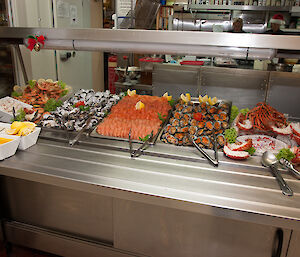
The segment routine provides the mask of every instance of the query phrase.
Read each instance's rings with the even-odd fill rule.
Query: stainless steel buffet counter
[[[43,194],[37,189],[27,196],[34,186],[29,184],[27,187],[20,184],[33,183],[38,184],[40,188],[50,186],[57,188],[77,191],[77,195],[89,193],[94,196],[98,195],[114,199],[112,206],[118,201],[127,201],[134,204],[144,204],[157,208],[162,208],[213,217],[263,225],[269,227],[285,229],[285,231],[300,230],[300,182],[290,174],[284,173],[284,177],[294,191],[294,197],[283,196],[275,180],[267,169],[260,165],[260,158],[254,157],[248,162],[235,162],[224,157],[223,153],[219,152],[220,164],[218,168],[214,168],[201,158],[196,149],[184,147],[177,147],[159,143],[155,146],[147,149],[141,157],[134,159],[129,158],[128,146],[126,142],[84,137],[72,148],[67,145],[66,132],[60,131],[44,130],[41,135],[36,145],[24,151],[18,151],[16,155],[0,163],[0,173],[2,177],[2,194],[6,203],[5,209],[9,209],[5,217],[9,220],[14,220],[32,224],[41,218],[43,227],[51,227],[45,210],[42,218],[35,216],[34,212],[38,212],[45,208],[49,211],[56,202],[55,197],[51,198],[49,192]],[[114,231],[104,235],[88,234],[81,233],[84,237],[90,236],[115,246]],[[32,197],[41,197],[44,202],[42,208],[38,202],[30,202]],[[124,247],[124,249],[148,255],[148,252]],[[35,209],[30,212],[27,208],[32,204]],[[64,209],[68,209],[67,203],[61,203]],[[74,209],[68,215],[75,215]],[[64,226],[58,230],[66,230]],[[101,205],[101,201],[95,203]],[[24,209],[18,205],[24,205]],[[111,208],[110,203],[107,208]],[[89,218],[82,216],[83,219]]]

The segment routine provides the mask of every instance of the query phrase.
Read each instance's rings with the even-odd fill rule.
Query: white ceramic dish
[[[20,140],[19,144],[18,149],[23,150],[24,150],[36,144],[37,140],[41,130],[41,128],[37,127],[35,127],[34,131],[26,136],[21,136],[23,137],[15,136],[21,139]],[[0,137],[3,135],[7,135],[5,131],[6,127],[7,128],[10,128],[11,124],[4,123],[0,123]],[[5,129],[1,131],[2,128],[5,128]]]
[[[245,142],[248,139],[252,139],[253,147],[256,149],[255,154],[256,155],[260,156],[266,151],[270,151],[275,154],[277,154],[281,148],[288,148],[288,145],[285,143],[272,137],[265,135],[243,135],[245,136],[241,136],[237,137],[237,140],[241,142]]]
[[[18,106],[23,108],[32,109],[32,106],[28,104],[22,102],[11,97],[7,96],[8,97],[1,98],[0,101],[0,106],[8,104],[8,102],[13,103],[11,102],[16,103],[13,105],[17,114],[19,108],[15,108]],[[12,110],[8,111],[6,111],[1,108],[0,109],[0,121],[9,123],[13,119],[12,106],[10,105],[8,106],[12,108],[8,108]]]
[[[2,160],[11,156],[15,154],[18,147],[20,141],[20,137],[16,136],[7,135],[3,134],[1,134],[0,137],[5,138],[12,139],[12,141],[2,144],[0,144],[0,160]]]

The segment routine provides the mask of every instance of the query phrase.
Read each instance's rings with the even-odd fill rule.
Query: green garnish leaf
[[[147,135],[143,138],[139,137],[140,140],[144,142],[148,140],[150,138],[150,134]]]
[[[104,117],[106,117],[108,115],[108,111],[105,111],[104,113]]]
[[[229,143],[234,143],[236,142],[237,134],[237,130],[236,132],[235,128],[229,128],[231,129],[226,129],[224,134],[225,134],[226,141]]]
[[[168,101],[171,107],[173,107],[175,104],[176,100],[174,99],[170,99],[172,100]]]
[[[163,123],[165,121],[167,116],[165,115],[161,115],[161,113],[158,113],[159,120],[160,119]]]
[[[241,109],[240,112],[241,113],[245,116],[249,111],[249,108],[243,108],[245,109]]]
[[[232,123],[239,113],[239,110],[237,106],[233,105],[232,104],[231,110],[230,121],[230,125]]]
[[[59,107],[62,103],[62,101],[60,100],[56,101],[54,98],[50,98],[46,103],[44,107],[44,109],[46,112],[50,112],[55,111],[57,107]]]
[[[67,88],[66,87],[66,83],[64,83],[64,82],[60,80],[60,82],[59,80],[57,84],[63,89]]]
[[[249,148],[248,150],[246,150],[250,155],[254,155],[254,154],[256,150],[254,147]]]
[[[22,96],[22,93],[19,93],[15,91],[13,91],[11,95],[13,97],[17,97]]]
[[[29,34],[28,38],[35,39],[36,39],[34,36],[30,35]]]
[[[79,105],[81,106],[77,107],[81,110],[79,111],[89,111],[90,109],[90,107],[88,106]]]
[[[31,89],[33,89],[35,87],[36,83],[37,82],[33,80],[29,80],[28,83]]]
[[[24,110],[25,109],[19,109],[17,112],[15,119],[11,120],[14,121],[24,121],[25,119],[26,114]]]
[[[295,153],[294,155],[290,150],[291,149],[286,148],[283,148],[283,150],[282,148],[276,156],[276,157],[278,160],[282,159],[282,158],[287,160],[290,161],[295,157]]]

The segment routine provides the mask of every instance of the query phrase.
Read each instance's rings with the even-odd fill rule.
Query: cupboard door
[[[292,233],[290,243],[289,245],[287,257],[299,257],[300,255],[300,243],[299,245],[300,237],[300,231],[292,231]]]
[[[114,200],[114,247],[151,256],[160,257],[180,257],[184,256],[217,257],[274,257],[285,256],[287,249],[287,244],[290,237],[290,230],[279,230],[273,227],[205,215],[167,208],[139,203],[123,200]],[[278,236],[283,235],[281,255],[274,254],[278,248]]]

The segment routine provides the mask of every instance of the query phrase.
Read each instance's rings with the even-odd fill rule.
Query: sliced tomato
[[[198,112],[199,113],[194,113],[193,118],[198,121],[202,121],[204,117],[203,116],[202,114]]]
[[[76,103],[75,106],[75,107],[84,106],[85,106],[85,105],[84,101],[80,101]]]

